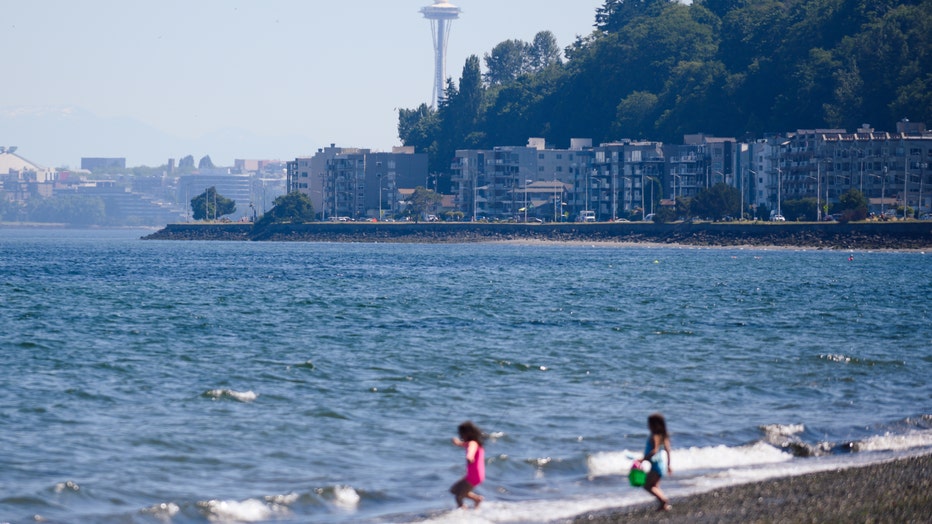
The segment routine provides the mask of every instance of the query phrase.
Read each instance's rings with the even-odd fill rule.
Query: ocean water
[[[468,244],[454,245],[188,242],[143,241],[139,230],[0,229],[0,522],[107,523],[306,522],[560,522],[585,511],[649,501],[651,497],[627,484],[627,469],[644,448],[647,415],[662,411],[672,434],[674,474],[662,482],[669,495],[677,496],[735,483],[872,462],[932,451],[932,255],[918,252],[713,249],[573,244]],[[479,511],[457,511],[446,489],[464,473],[463,451],[450,443],[459,422],[473,419],[486,433],[487,481],[477,489],[487,499]]]

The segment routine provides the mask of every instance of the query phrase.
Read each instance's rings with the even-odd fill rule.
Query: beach
[[[600,524],[633,522],[686,523],[738,522],[746,523],[859,522],[886,523],[919,523],[932,521],[932,453],[878,464],[769,480],[750,484],[739,485],[681,498],[671,497],[672,511],[658,512],[654,504],[583,514],[573,520],[573,524],[594,523]]]

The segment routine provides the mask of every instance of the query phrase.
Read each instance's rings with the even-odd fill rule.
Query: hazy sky
[[[413,108],[431,99],[433,67],[430,24],[418,11],[433,0],[344,1],[290,0],[164,0],[152,1],[101,0],[5,1],[0,16],[0,45],[3,55],[0,106],[75,106],[104,118],[130,117],[176,137],[193,139],[224,129],[246,129],[263,136],[300,135],[308,140],[304,151],[269,151],[263,158],[292,158],[329,144],[387,150],[397,144],[397,108]],[[449,43],[447,75],[458,80],[467,55],[482,56],[507,38],[531,41],[538,30],[552,30],[561,48],[591,32],[596,8],[604,4],[603,0],[455,0],[464,13],[453,25]]]

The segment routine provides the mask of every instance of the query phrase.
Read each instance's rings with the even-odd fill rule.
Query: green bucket
[[[629,476],[629,481],[632,486],[637,487],[641,487],[645,485],[646,479],[646,472],[634,466],[630,471]]]

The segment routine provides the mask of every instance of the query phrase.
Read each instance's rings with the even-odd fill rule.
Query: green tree
[[[845,193],[839,196],[839,201],[836,208],[841,215],[839,222],[845,223],[852,221],[864,220],[868,214],[868,201],[861,191],[852,187]]]
[[[738,216],[740,211],[741,195],[739,190],[724,183],[720,182],[711,187],[701,190],[693,198],[691,203],[693,215],[703,218],[719,219],[725,216]]]
[[[315,213],[312,203],[306,194],[296,191],[277,197],[273,203],[273,208],[264,214],[256,223],[256,228],[262,228],[274,223],[302,223],[315,221]]]
[[[536,34],[533,41],[530,45],[529,51],[530,57],[529,63],[531,72],[537,73],[556,65],[562,64],[562,52],[557,42],[555,35],[550,31],[541,31]]]
[[[783,213],[787,220],[794,221],[802,220],[805,221],[817,221],[818,203],[815,198],[803,198],[805,199],[788,200],[784,201],[781,207]]]
[[[415,147],[417,151],[429,153],[437,147],[436,141],[439,130],[439,114],[426,104],[421,104],[417,109],[399,109],[398,136],[405,145]]]
[[[478,148],[486,146],[483,130],[480,126],[481,122],[485,91],[483,84],[479,60],[477,56],[473,55],[466,60],[458,88],[450,79],[439,109],[439,127],[433,157],[429,158],[430,169],[440,166],[434,171],[443,175],[438,180],[438,187],[442,193],[450,190],[449,166],[455,155],[456,149],[467,148]]]
[[[435,191],[418,186],[407,200],[408,204],[406,210],[407,214],[413,218],[415,222],[419,222],[421,218],[435,210],[442,200],[442,196]]]
[[[669,223],[675,221],[677,217],[676,212],[674,206],[661,206],[655,213],[653,220],[656,223]]]
[[[520,40],[515,39],[501,42],[494,47],[491,52],[485,54],[484,59],[486,70],[485,79],[491,85],[501,85],[510,83],[515,81],[520,77],[530,72],[530,45]]]
[[[191,199],[192,212],[194,220],[203,220],[216,219],[222,216],[231,214],[236,212],[235,201],[218,194],[215,187],[211,186],[201,194]]]
[[[602,32],[618,32],[633,20],[639,17],[655,14],[661,10],[664,4],[670,3],[671,0],[606,0],[604,6],[596,9],[596,27]]]
[[[625,97],[619,104],[617,108],[617,117],[614,127],[615,132],[618,136],[633,137],[646,137],[654,127],[657,118],[658,96],[652,93],[641,91],[634,91]]]

